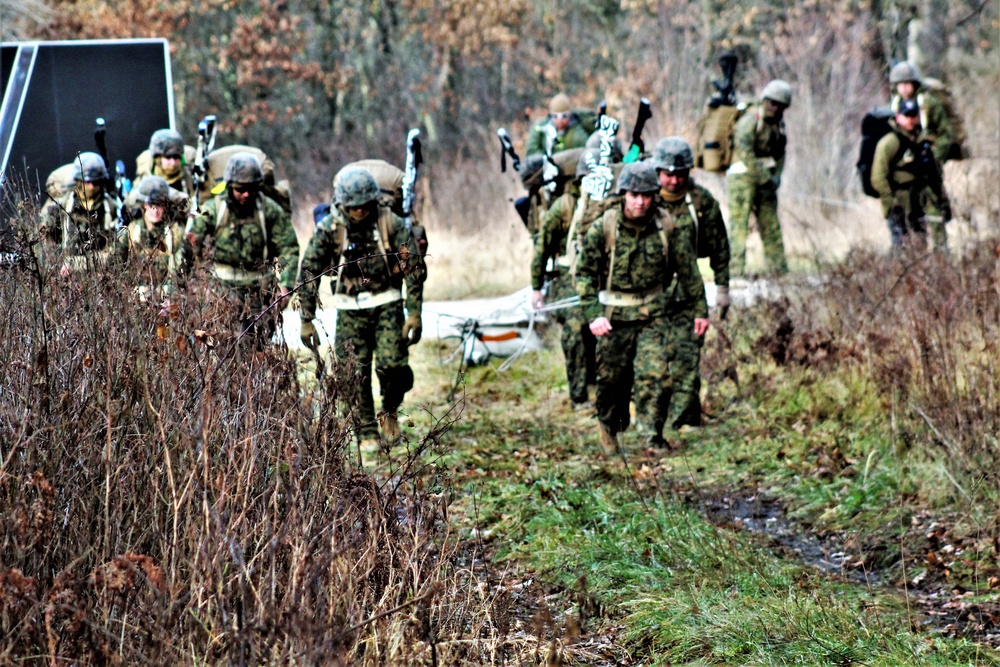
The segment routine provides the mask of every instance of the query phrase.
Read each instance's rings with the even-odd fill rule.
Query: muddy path
[[[784,560],[812,567],[827,575],[881,594],[894,594],[907,599],[914,613],[910,623],[914,629],[950,637],[960,637],[994,648],[1000,648],[1000,594],[978,596],[960,584],[950,568],[949,555],[961,556],[969,540],[948,531],[946,517],[918,516],[900,542],[889,544],[885,535],[858,536],[842,531],[826,531],[789,517],[781,501],[750,487],[728,490],[696,488],[692,486],[684,491],[683,498],[687,506],[698,511],[720,529],[747,533],[754,536],[762,546]],[[990,572],[981,572],[978,578],[995,591],[1000,567]]]

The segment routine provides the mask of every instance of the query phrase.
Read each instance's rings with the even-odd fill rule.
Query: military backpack
[[[694,147],[696,167],[713,172],[725,172],[732,163],[734,134],[736,124],[752,105],[741,103],[736,105],[707,106],[706,110],[698,125],[698,137]]]

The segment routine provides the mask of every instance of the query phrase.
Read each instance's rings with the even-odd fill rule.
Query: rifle
[[[644,143],[641,137],[642,132],[645,124],[652,116],[649,99],[641,98],[636,122],[632,132],[632,142],[629,150],[623,160],[626,164],[638,161],[639,158],[644,149]]]
[[[602,100],[598,107],[598,112],[596,120],[596,125],[599,130],[601,126],[601,119],[606,115],[607,111],[607,100]]]
[[[404,217],[412,218],[412,210],[415,198],[415,186],[417,179],[419,166],[423,163],[419,129],[415,128],[408,132],[406,147],[406,158],[402,188],[403,197],[402,206]]]
[[[735,87],[735,75],[738,62],[738,56],[730,52],[726,52],[721,55],[719,59],[719,64],[723,74],[723,79],[720,81],[711,81],[717,92],[709,99],[708,108],[716,108],[720,106],[736,106],[737,102]]]
[[[195,162],[192,166],[192,175],[194,190],[192,201],[192,211],[197,211],[200,206],[200,193],[208,173],[207,155],[213,150],[217,132],[215,115],[207,115],[198,123],[198,141]]]
[[[425,230],[423,226],[413,224],[413,211],[416,193],[415,188],[418,175],[418,170],[423,161],[419,129],[413,128],[408,132],[406,147],[406,157],[402,189],[403,196],[402,209],[407,225],[410,229],[420,257],[425,257],[428,244]]]
[[[125,197],[131,189],[131,181],[126,177],[124,161],[118,160],[115,164],[115,175],[113,179],[109,176],[102,184],[106,192],[115,194],[116,216],[119,223],[124,222],[123,213]],[[95,122],[94,136],[98,151],[106,167],[110,164],[106,144],[106,123],[103,117],[98,117]]]
[[[504,128],[498,128],[497,133],[501,146],[501,171],[506,173],[506,165],[507,155],[511,160],[513,170],[516,172],[520,170],[520,159],[513,145],[511,138]]]

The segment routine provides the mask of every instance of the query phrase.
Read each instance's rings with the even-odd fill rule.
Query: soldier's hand
[[[411,346],[419,342],[422,334],[422,322],[419,314],[409,314],[403,324],[402,335],[408,346]]]
[[[319,343],[319,339],[317,331],[311,320],[307,319],[303,319],[301,325],[300,337],[303,345],[313,350],[318,349]]]
[[[717,286],[716,291],[716,306],[720,320],[725,320],[727,316],[731,303],[730,304],[729,287],[727,286]]]
[[[710,321],[708,318],[694,318],[694,332],[697,337],[703,336],[707,331],[709,327]]]
[[[537,310],[541,308],[545,305],[545,301],[544,296],[541,290],[532,290],[530,299],[531,305],[533,309]]]
[[[610,321],[605,317],[601,317],[596,319],[589,324],[589,328],[594,335],[598,337],[606,335],[612,331],[612,327]]]

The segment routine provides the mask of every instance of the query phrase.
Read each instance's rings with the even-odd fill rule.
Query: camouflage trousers
[[[665,323],[657,318],[640,322],[612,321],[612,331],[597,339],[596,356],[597,374],[596,406],[598,419],[610,433],[615,434],[625,430],[630,424],[629,402],[634,396],[639,434],[654,444],[661,443],[665,416],[666,398],[670,390],[668,367],[671,354]]]
[[[221,290],[233,307],[239,310],[239,320],[240,332],[247,331],[247,336],[252,340],[255,347],[262,348],[269,345],[281,321],[281,310],[276,307],[265,314],[261,315],[277,297],[276,280],[271,276],[259,282],[244,284],[218,280]]]
[[[930,228],[935,250],[944,250],[947,246],[946,224],[951,218],[949,199],[943,189],[939,196],[928,187],[915,187],[908,190],[894,193],[891,202],[887,199],[882,202],[882,208],[888,224],[893,248],[899,248],[906,244],[921,249],[926,248],[928,227]]]
[[[701,422],[700,379],[700,358],[705,336],[694,335],[694,313],[692,308],[685,308],[680,304],[671,304],[666,322],[667,332],[666,336],[672,353],[669,363],[669,376],[663,380],[668,388],[667,393],[666,426],[676,429],[684,425],[698,426]]]
[[[588,400],[588,384],[593,384],[596,375],[595,364],[596,339],[590,331],[588,323],[579,305],[554,311],[554,318],[561,326],[561,345],[565,360],[570,399],[575,403],[582,403]],[[554,302],[576,296],[575,286],[570,271],[561,271],[552,280],[548,302]]]
[[[749,220],[751,213],[754,214],[763,244],[768,273],[782,274],[788,271],[778,213],[777,189],[770,183],[763,185],[756,185],[744,174],[728,174],[727,179],[727,187],[729,198],[730,238],[730,268],[732,276],[744,275],[746,258],[746,242],[749,232]]]
[[[387,412],[396,412],[401,404],[406,392],[413,387],[413,373],[408,364],[408,349],[402,334],[404,316],[403,301],[396,301],[376,308],[357,310],[338,310],[335,334],[338,360],[345,364],[350,358],[349,352],[353,351],[356,369],[346,368],[348,374],[353,370],[360,374],[360,382],[352,385],[357,393],[349,397],[352,406],[356,406],[355,412],[361,438],[377,437],[378,433],[372,390],[372,361],[374,356],[376,363],[376,374],[379,380],[382,400],[382,409]]]

